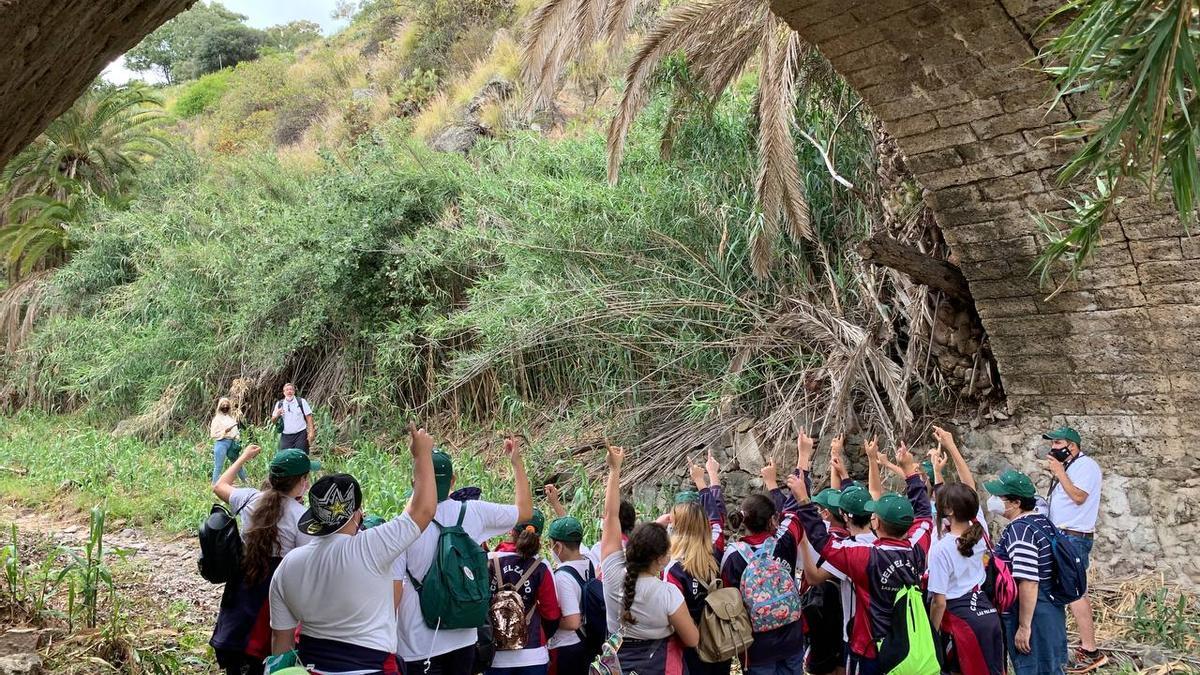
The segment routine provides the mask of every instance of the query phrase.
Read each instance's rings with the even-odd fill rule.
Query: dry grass
[[[1089,593],[1094,609],[1098,642],[1124,672],[1163,675],[1167,673],[1200,673],[1200,599],[1189,589],[1168,581],[1161,575],[1143,576],[1096,580],[1091,585]]]
[[[414,120],[413,131],[414,136],[424,139],[428,139],[451,123],[455,115],[455,106],[448,96],[443,92],[434,97]]]

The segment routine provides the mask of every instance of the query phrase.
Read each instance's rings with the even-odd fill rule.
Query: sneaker
[[[1099,650],[1092,652],[1088,652],[1078,647],[1072,654],[1067,667],[1067,673],[1070,675],[1079,675],[1094,671],[1107,664],[1109,660],[1106,654]]]

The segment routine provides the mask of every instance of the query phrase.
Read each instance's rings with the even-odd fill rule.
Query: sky
[[[336,5],[336,0],[222,0],[221,4],[233,11],[246,15],[250,26],[261,28],[297,20],[311,20],[321,25],[324,33],[328,35],[345,26],[345,20],[336,21],[331,17]],[[106,80],[119,84],[138,78],[153,82],[162,81],[151,73],[136,73],[125,68],[123,57],[108,66],[102,75]]]

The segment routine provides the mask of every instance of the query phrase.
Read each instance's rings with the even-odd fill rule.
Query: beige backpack
[[[699,625],[700,638],[696,650],[701,661],[711,663],[723,662],[731,659],[747,650],[753,641],[751,625],[746,607],[738,588],[723,588],[721,582],[718,578],[711,586],[700,582],[707,592]]]
[[[505,584],[499,557],[491,560],[493,577],[496,581],[497,589],[492,598],[489,611],[489,616],[493,632],[493,641],[496,650],[518,650],[524,648],[528,639],[528,624],[536,608],[536,598],[531,608],[526,612],[524,600],[519,590],[529,579],[541,563],[536,557],[515,584]]]

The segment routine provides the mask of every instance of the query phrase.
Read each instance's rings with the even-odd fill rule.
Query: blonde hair
[[[233,410],[231,399],[227,397],[220,397],[216,405],[216,412],[220,414],[223,403],[224,404],[228,405],[231,414]]]
[[[685,571],[694,578],[709,583],[718,577],[719,569],[714,556],[711,526],[700,504],[696,502],[688,502],[675,505],[672,511],[671,557],[680,561]]]

